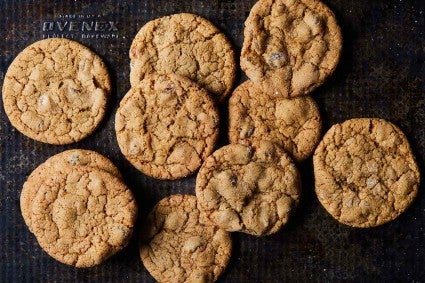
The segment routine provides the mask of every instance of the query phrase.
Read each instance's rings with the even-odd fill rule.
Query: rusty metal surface
[[[0,84],[11,61],[25,46],[44,37],[53,36],[70,37],[90,47],[106,61],[112,76],[114,85],[108,113],[100,127],[95,133],[79,143],[66,146],[47,145],[31,140],[14,130],[0,106],[0,282],[124,282],[129,281],[154,282],[138,258],[137,241],[138,228],[130,246],[100,266],[87,269],[78,269],[66,266],[54,260],[41,250],[34,237],[26,227],[19,210],[19,195],[24,180],[33,169],[51,155],[70,148],[84,148],[96,150],[112,159],[122,171],[126,182],[136,195],[140,209],[140,219],[144,218],[156,202],[165,196],[176,193],[194,193],[194,177],[176,181],[158,181],[142,175],[126,161],[118,149],[113,126],[114,115],[119,101],[129,87],[129,66],[128,51],[132,38],[144,23],[154,18],[178,12],[192,12],[211,20],[229,37],[238,53],[241,48],[243,23],[254,1],[235,0],[215,1],[145,0],[141,1],[10,1],[2,0],[0,4]],[[277,234],[261,239],[237,233],[233,234],[234,250],[230,264],[219,282],[262,282],[311,281],[315,282],[368,281],[424,282],[425,278],[425,201],[423,181],[417,199],[409,209],[393,222],[373,229],[353,229],[340,224],[333,220],[320,205],[313,191],[312,162],[310,158],[299,166],[303,177],[303,195],[301,203],[291,222]],[[425,149],[425,110],[424,21],[425,3],[421,0],[380,1],[325,0],[336,15],[344,33],[344,49],[341,61],[334,75],[311,95],[317,100],[323,116],[325,131],[334,123],[355,117],[380,117],[394,122],[406,133],[416,155],[423,176]],[[221,145],[227,144],[223,126]],[[238,82],[245,80],[244,76],[238,75]],[[227,115],[223,104],[222,114]]]

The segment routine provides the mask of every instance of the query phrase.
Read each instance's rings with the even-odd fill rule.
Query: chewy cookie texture
[[[197,197],[189,195],[173,195],[161,200],[150,213],[143,227],[146,232],[140,242],[140,255],[144,265],[152,276],[159,282],[214,282],[223,271],[229,262],[232,246],[231,238],[229,233],[209,223],[205,223],[200,212],[197,207]]]
[[[99,264],[126,246],[131,236],[137,215],[137,205],[131,192],[118,176],[120,176],[118,169],[106,158],[94,152],[83,150],[71,150],[59,154],[50,158],[43,164],[36,168],[27,181],[21,194],[21,209],[26,223],[36,237],[39,244],[48,254],[60,262],[78,267],[91,267]]]
[[[236,88],[229,100],[229,139],[231,143],[251,144],[254,141],[269,140],[284,148],[296,161],[302,161],[309,157],[313,152],[320,138],[321,128],[321,118],[317,105],[311,97],[307,96],[292,99],[280,98],[271,99],[261,88],[257,88],[253,82],[248,80]]]
[[[294,97],[307,94],[323,83],[326,78],[334,71],[339,60],[342,47],[342,35],[333,13],[322,2],[315,0],[260,0],[253,7],[245,23],[244,38],[240,62],[242,69],[251,80],[260,85],[272,96],[289,97]]]
[[[293,210],[298,204],[301,192],[301,182],[298,170],[286,153],[277,146],[270,142],[262,141],[249,146],[234,144],[228,145],[219,149],[206,159],[199,172],[196,179],[196,195],[198,199],[198,207],[208,220],[225,230],[233,232],[238,231],[258,236],[268,235],[277,232],[288,220]]]
[[[53,144],[68,144],[81,140],[90,134],[97,128],[105,113],[106,105],[110,92],[111,86],[108,72],[104,63],[99,57],[86,47],[74,41],[63,39],[52,38],[35,42],[23,50],[12,62],[5,76],[2,92],[5,111],[13,126],[25,135],[38,141]]]
[[[202,162],[213,150],[218,136],[219,118],[218,112],[213,101],[206,91],[187,78],[174,74],[165,75],[151,74],[141,81],[137,87],[132,87],[121,102],[115,118],[115,128],[120,149],[124,155],[137,169],[150,176],[161,179],[175,179],[188,176],[198,169]]]
[[[131,67],[130,80],[132,87],[136,87],[145,76],[152,73],[167,74],[175,73],[189,78],[207,90],[216,101],[222,101],[231,91],[235,76],[236,66],[234,52],[227,38],[209,21],[199,16],[187,13],[181,13],[152,20],[142,27],[133,40],[130,50]]]
[[[373,227],[389,222],[401,214],[413,201],[417,193],[420,179],[419,170],[406,137],[397,126],[382,119],[375,119],[359,118],[349,120],[333,126],[325,135],[315,152],[313,157],[315,181],[315,189],[319,200],[328,212],[337,220],[347,225],[357,227]]]

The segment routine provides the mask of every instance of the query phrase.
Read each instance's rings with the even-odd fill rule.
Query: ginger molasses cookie
[[[96,168],[107,172],[121,179],[121,174],[116,166],[106,157],[94,151],[82,149],[72,149],[70,150],[66,150],[51,157],[37,167],[29,176],[23,186],[20,197],[20,206],[22,215],[26,224],[32,233],[31,222],[31,208],[33,200],[37,192],[38,187],[33,185],[38,182],[41,177],[47,174],[46,172],[53,172],[56,167],[75,166],[87,166],[91,168]]]
[[[301,191],[301,182],[297,168],[286,153],[272,142],[262,141],[249,146],[234,144],[228,145],[219,149],[206,159],[199,172],[196,179],[196,195],[198,199],[198,207],[212,223],[230,232],[238,231],[258,236],[268,235],[277,232],[288,220],[291,213],[298,203]]]
[[[38,141],[53,144],[69,144],[83,139],[95,130],[104,116],[107,102],[111,87],[108,72],[105,65],[99,57],[86,47],[74,41],[61,38],[52,38],[38,41],[25,48],[12,62],[5,76],[3,87],[3,100],[5,111],[13,126],[25,135]]]
[[[142,230],[144,234],[140,243],[140,254],[143,264],[152,276],[159,282],[215,282],[227,265],[231,255],[232,244],[230,234],[216,226],[204,222],[197,207],[197,200],[195,196],[187,195],[173,195],[159,201],[149,215]]]
[[[391,221],[400,215],[413,201],[417,193],[420,178],[419,171],[407,139],[400,129],[391,123],[382,119],[370,118],[360,118],[349,120],[331,127],[325,135],[316,150],[313,157],[315,181],[315,189],[319,200],[326,210],[336,219],[344,224],[355,227],[374,227]]]
[[[194,81],[207,90],[215,100],[221,101],[230,93],[235,77],[236,66],[234,52],[231,45],[225,35],[218,30],[211,22],[199,16],[186,13],[182,13],[155,19],[145,24],[136,35],[132,43],[130,50],[131,67],[130,78],[131,85],[134,87],[149,74],[153,73],[168,74],[175,73],[186,77]]]
[[[306,96],[290,99],[280,97],[273,99],[260,88],[256,87],[252,81],[246,81],[236,88],[229,100],[229,139],[231,143],[251,144],[254,141],[265,140],[269,140],[284,148],[297,161],[302,161],[311,155],[320,138],[321,128],[321,119],[319,110],[312,97]]]
[[[244,36],[244,41],[241,54],[241,67],[250,79],[259,84],[273,96],[294,97],[307,94],[323,83],[328,76],[334,71],[339,60],[342,47],[342,34],[332,11],[321,2],[316,0],[260,0],[253,7],[245,23]]]
[[[206,91],[188,79],[174,74],[166,75],[153,74],[148,76],[136,87],[131,88],[121,102],[116,115],[115,126],[118,142],[121,150],[125,157],[138,169],[149,176],[161,179],[175,179],[184,177],[192,173],[200,166],[202,162],[213,150],[218,134],[219,116],[213,101],[209,96]]]
[[[31,223],[33,231],[41,247],[51,256],[62,263],[79,267],[90,267],[99,264],[126,246],[130,239],[137,215],[137,205],[131,192],[120,179],[104,171],[86,166],[56,166],[54,172],[47,172],[34,184],[38,189],[31,208]]]

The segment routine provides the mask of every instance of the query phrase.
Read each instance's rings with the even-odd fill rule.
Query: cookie
[[[148,76],[136,87],[131,88],[121,102],[116,115],[115,126],[119,147],[126,158],[138,169],[145,174],[158,179],[175,179],[184,177],[194,172],[201,164],[204,159],[212,152],[218,136],[219,117],[214,103],[205,90],[199,87],[193,82],[186,78],[174,74],[166,75],[153,74]]]
[[[105,113],[107,100],[109,96],[111,87],[109,76],[105,65],[99,57],[86,47],[74,41],[61,38],[52,38],[38,41],[25,48],[12,62],[5,76],[3,87],[3,102],[6,113],[14,127],[25,135],[35,140],[51,144],[68,144],[81,140],[90,134],[97,128]]]
[[[291,213],[298,203],[300,198],[301,188],[300,176],[296,167],[286,153],[272,142],[262,141],[250,146],[235,144],[230,144],[219,149],[206,159],[199,172],[196,179],[196,195],[198,199],[198,207],[207,219],[219,227],[231,232],[238,231],[257,236],[269,235],[278,231],[288,220]]]
[[[41,177],[49,174],[48,172],[54,172],[55,167],[76,166],[86,166],[103,170],[121,179],[121,174],[118,169],[109,159],[94,151],[82,149],[72,149],[70,150],[64,151],[53,156],[37,167],[29,176],[23,186],[20,197],[20,207],[23,218],[30,231],[32,232],[31,223],[31,207],[35,196],[37,192],[37,186],[34,186],[35,182],[38,182]]]
[[[419,170],[406,137],[401,130],[391,123],[382,119],[370,118],[358,118],[349,120],[331,127],[325,135],[316,150],[313,157],[316,193],[319,200],[324,207],[335,219],[344,224],[355,227],[374,227],[392,221],[402,213],[412,202],[417,194],[420,178]]]
[[[130,81],[133,88],[150,73],[168,74],[175,73],[193,80],[208,91],[215,100],[222,101],[230,92],[235,78],[236,66],[234,52],[228,39],[209,21],[199,16],[186,13],[182,13],[155,19],[145,24],[136,35],[130,49],[131,68]]]
[[[259,84],[272,96],[289,97],[295,97],[309,93],[324,82],[327,77],[333,73],[339,60],[342,47],[342,34],[332,11],[321,2],[316,0],[260,0],[253,7],[245,23],[244,38],[240,62],[242,69],[250,79]]]
[[[104,171],[86,166],[56,166],[54,172],[47,172],[42,175],[38,182],[33,182],[37,192],[31,208],[31,222],[34,234],[41,247],[51,256],[62,263],[78,267],[91,267],[99,264],[126,246],[130,239],[137,214],[137,205],[131,192],[120,179]]]
[[[229,233],[213,225],[204,223],[197,206],[197,200],[195,196],[187,195],[173,195],[161,200],[153,209],[149,215],[143,230],[144,232],[140,245],[140,254],[143,264],[152,276],[159,282],[215,282],[230,260],[232,245],[231,238]]]
[[[231,143],[251,144],[254,141],[269,140],[284,148],[297,161],[302,161],[311,155],[320,139],[321,127],[321,119],[318,107],[312,98],[305,96],[291,99],[281,98],[270,99],[263,89],[256,87],[252,81],[247,81],[236,88],[229,100],[229,139]]]

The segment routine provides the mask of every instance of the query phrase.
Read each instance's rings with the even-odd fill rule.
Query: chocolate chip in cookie
[[[254,83],[263,85],[263,89],[267,90],[270,95],[289,98],[307,94],[323,83],[328,76],[334,71],[339,60],[342,47],[342,35],[333,13],[328,7],[318,0],[260,0],[253,7],[245,23],[244,36],[244,41],[241,54],[241,68]]]
[[[219,227],[231,232],[237,231],[259,236],[267,235],[278,232],[282,226],[287,223],[290,216],[299,201],[301,192],[301,183],[298,170],[288,155],[279,147],[268,141],[262,141],[249,146],[238,144],[230,144],[219,149],[206,159],[199,172],[196,179],[196,195],[198,199],[198,207],[207,219]]]

